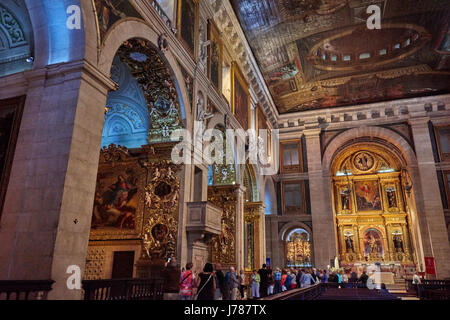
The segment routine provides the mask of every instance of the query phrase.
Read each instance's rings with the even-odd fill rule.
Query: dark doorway
[[[112,279],[119,279],[132,278],[133,276],[134,259],[135,251],[114,251],[113,267],[112,274]]]

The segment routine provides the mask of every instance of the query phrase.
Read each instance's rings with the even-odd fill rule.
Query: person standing
[[[203,272],[199,274],[196,280],[196,287],[198,288],[197,295],[197,300],[214,300],[215,296],[216,284],[215,278],[213,270],[213,265],[210,263],[206,263],[204,267]]]
[[[245,292],[246,288],[245,281],[245,275],[244,270],[240,270],[239,280],[240,282],[240,286],[239,288],[242,301],[245,297]]]
[[[286,278],[284,284],[284,285],[286,288],[286,290],[290,290],[291,288],[292,279],[291,275],[291,271],[289,269],[287,272]]]
[[[270,267],[269,267],[267,271],[268,277],[268,295],[272,295],[274,292],[274,284],[275,286],[274,276],[272,271]]]
[[[258,273],[260,277],[260,297],[266,297],[267,295],[268,285],[268,281],[266,264],[263,264],[261,269],[258,272]]]
[[[193,288],[195,283],[194,280],[194,275],[192,271],[191,270],[193,266],[194,265],[190,262],[189,261],[186,265],[186,270],[181,274],[180,279],[180,300],[191,300],[193,295]]]
[[[281,280],[281,288],[282,292],[286,291],[287,289],[286,285],[287,273],[285,269],[283,269]]]
[[[236,300],[237,295],[240,282],[236,274],[235,269],[234,267],[230,267],[229,275],[227,280],[228,282],[228,284],[227,285],[230,291],[229,297],[230,295],[230,300]]]
[[[280,268],[277,267],[275,272],[274,273],[274,293],[276,294],[281,292],[281,280],[282,274]]]
[[[226,296],[224,296],[225,292],[225,277],[221,269],[221,267],[220,263],[216,263],[215,266],[215,271],[214,273],[216,286],[215,289],[214,300],[226,300]]]
[[[321,282],[324,283],[328,283],[329,279],[328,277],[327,270],[323,270],[323,273],[321,278]]]
[[[300,280],[301,288],[309,287],[310,285],[314,283],[314,280],[310,273],[303,270],[302,269],[302,274]]]
[[[253,297],[253,299],[261,297],[260,296],[260,276],[255,268],[251,277],[252,299]]]
[[[363,272],[359,279],[358,278],[358,283],[361,285],[359,286],[366,287],[368,278],[369,278],[366,272],[367,271],[363,271]]]

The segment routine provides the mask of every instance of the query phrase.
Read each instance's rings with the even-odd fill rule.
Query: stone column
[[[411,118],[409,122],[411,126],[416,151],[418,171],[418,180],[421,184],[420,193],[415,201],[422,205],[417,206],[421,232],[423,248],[425,256],[431,256],[435,258],[436,272],[436,276],[439,280],[450,276],[450,249],[446,227],[444,214],[437,177],[435,162],[433,155],[432,146],[428,124],[430,119],[424,115],[416,118]],[[425,247],[429,243],[429,248]],[[425,263],[421,260],[420,263]]]
[[[307,129],[303,131],[306,141],[310,195],[314,248],[315,266],[319,268],[324,268],[330,264],[330,259],[334,259],[337,254],[336,243],[336,238],[335,223],[332,210],[331,187],[329,172],[322,172],[322,163],[320,139],[321,128],[315,129]]]
[[[69,290],[66,283],[69,276],[66,271],[69,266],[74,265],[80,268],[80,278],[83,274],[88,245],[104,116],[104,111],[108,90],[114,88],[114,83],[85,61],[79,61],[66,64],[50,66],[45,69],[27,72],[29,86],[1,222],[0,239],[0,279],[11,280],[36,280],[51,279],[55,281],[48,299],[81,299],[81,290]]]

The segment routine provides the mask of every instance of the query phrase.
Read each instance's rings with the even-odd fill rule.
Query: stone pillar
[[[436,268],[436,276],[439,280],[450,276],[450,249],[447,231],[445,225],[445,219],[440,194],[435,163],[433,155],[432,146],[428,124],[430,119],[424,115],[417,118],[411,118],[409,122],[411,126],[416,151],[418,171],[418,180],[421,184],[420,193],[416,198],[416,202],[419,202],[417,214],[419,217],[424,255],[434,257]],[[418,262],[425,264],[422,260]],[[425,247],[429,244],[429,248]]]
[[[337,255],[335,223],[332,209],[331,186],[329,172],[322,172],[322,163],[320,139],[321,128],[315,129],[307,129],[303,131],[306,139],[306,146],[308,166],[309,184],[311,205],[312,225],[314,248],[315,266],[319,268],[324,268],[330,264],[330,259],[334,259]]]
[[[104,116],[104,111],[108,90],[114,88],[114,83],[85,61],[79,61],[66,64],[50,66],[43,70],[35,70],[28,72],[29,86],[1,222],[0,239],[0,279],[11,280],[34,280],[51,279],[55,281],[48,299],[81,299],[81,290],[68,290],[66,283],[69,276],[66,271],[69,266],[74,265],[80,267],[83,276],[88,244]]]

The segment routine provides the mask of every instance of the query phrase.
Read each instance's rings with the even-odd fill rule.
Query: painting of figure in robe
[[[95,7],[97,15],[98,25],[100,33],[100,38],[102,39],[112,25],[121,19],[128,17],[133,17],[143,19],[139,13],[128,0],[94,0]]]
[[[372,180],[374,181],[359,181],[355,182],[355,190],[357,206],[358,211],[372,211],[381,210],[381,203],[378,185],[378,181]]]
[[[119,229],[135,229],[135,217],[137,206],[137,178],[131,174],[132,175],[119,174],[112,183],[108,182],[109,178],[103,179],[100,178],[97,182],[97,189],[95,197],[92,221],[92,228],[111,227]]]
[[[180,0],[181,6],[181,13],[179,18],[181,21],[179,26],[179,30],[181,37],[184,41],[193,56],[195,52],[195,33],[196,11],[196,2],[193,0]]]
[[[247,92],[244,88],[243,82],[240,78],[235,71],[234,80],[234,111],[237,119],[242,126],[244,130],[248,130],[249,126],[249,96]]]

